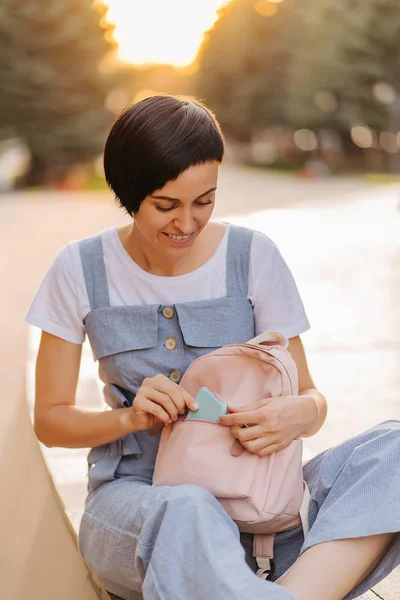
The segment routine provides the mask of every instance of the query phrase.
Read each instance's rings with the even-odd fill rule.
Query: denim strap
[[[249,265],[253,231],[246,228],[230,225],[227,253],[226,275],[227,297],[238,296],[247,297],[248,291]]]
[[[85,283],[91,310],[98,308],[106,307],[110,306],[109,294],[103,252],[102,243],[100,235],[84,240],[79,243],[79,248]]]

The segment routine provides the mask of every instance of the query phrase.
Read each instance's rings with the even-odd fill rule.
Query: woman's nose
[[[186,211],[181,213],[175,221],[175,226],[185,235],[189,234],[193,232],[195,228],[193,215],[191,211]]]

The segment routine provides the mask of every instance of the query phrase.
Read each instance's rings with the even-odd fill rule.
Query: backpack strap
[[[241,296],[247,298],[248,292],[249,266],[250,262],[250,256],[253,234],[252,230],[238,226],[230,225],[227,250],[226,267],[226,284],[228,297]]]
[[[275,534],[255,534],[253,544],[253,554],[255,557],[258,565],[257,576],[263,579],[268,579],[273,573],[273,551]]]
[[[307,483],[303,480],[304,490],[303,497],[301,505],[299,509],[299,512],[303,528],[304,538],[308,535],[310,529],[309,524],[309,507],[311,499],[309,489]]]
[[[85,283],[91,310],[98,308],[110,306],[109,293],[101,237],[100,235],[83,240],[79,244],[79,248]]]
[[[275,534],[255,534],[253,544],[253,554],[256,559],[258,567],[257,576],[263,579],[268,579],[272,576],[274,571],[273,558],[273,551]],[[304,480],[303,485],[304,489],[302,502],[299,509],[299,513],[303,528],[304,538],[309,534],[309,519],[308,515],[310,500],[310,492],[307,484]]]

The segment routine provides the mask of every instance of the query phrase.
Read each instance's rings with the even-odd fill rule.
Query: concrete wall
[[[100,597],[109,598],[96,587],[86,566],[78,554],[75,534],[65,514],[43,459],[31,425],[25,391],[25,372],[28,329],[23,319],[36,288],[58,249],[72,238],[89,235],[110,223],[116,212],[107,195],[98,201],[84,198],[82,202],[64,201],[56,194],[43,198],[39,193],[23,195],[0,196],[0,353],[2,398],[0,404],[0,568],[1,596],[10,600],[94,600]]]

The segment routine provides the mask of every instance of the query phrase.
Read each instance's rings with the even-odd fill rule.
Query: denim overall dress
[[[205,490],[196,486],[151,487],[152,477],[160,436],[151,437],[147,430],[92,449],[89,455],[89,492],[79,534],[79,550],[97,579],[109,592],[127,600],[202,600],[207,597],[216,600],[291,600],[291,595],[279,585],[257,578],[251,568],[252,536],[240,535],[235,525],[215,499]],[[169,305],[110,306],[107,280],[100,235],[80,242],[80,255],[91,310],[85,319],[86,330],[104,387],[105,402],[113,409],[131,406],[144,378],[162,373],[177,384],[193,360],[226,344],[245,342],[255,335],[253,309],[247,296],[250,253],[253,231],[230,225],[226,261],[226,297]],[[400,485],[398,462],[400,454],[400,431],[398,422],[389,422],[320,455],[306,465],[304,475],[309,485],[312,498],[310,509],[310,533],[305,541],[301,527],[277,535],[274,550],[277,577],[293,564],[299,554],[312,545],[325,541],[400,530],[400,510],[398,500]],[[347,599],[355,598],[388,573],[400,562],[400,536],[396,536],[392,546],[379,566]],[[366,456],[359,452],[359,445],[370,447]],[[371,468],[371,452],[375,455]],[[380,481],[382,492],[377,496]],[[365,513],[360,515],[360,503]],[[396,455],[396,469],[392,457]]]

